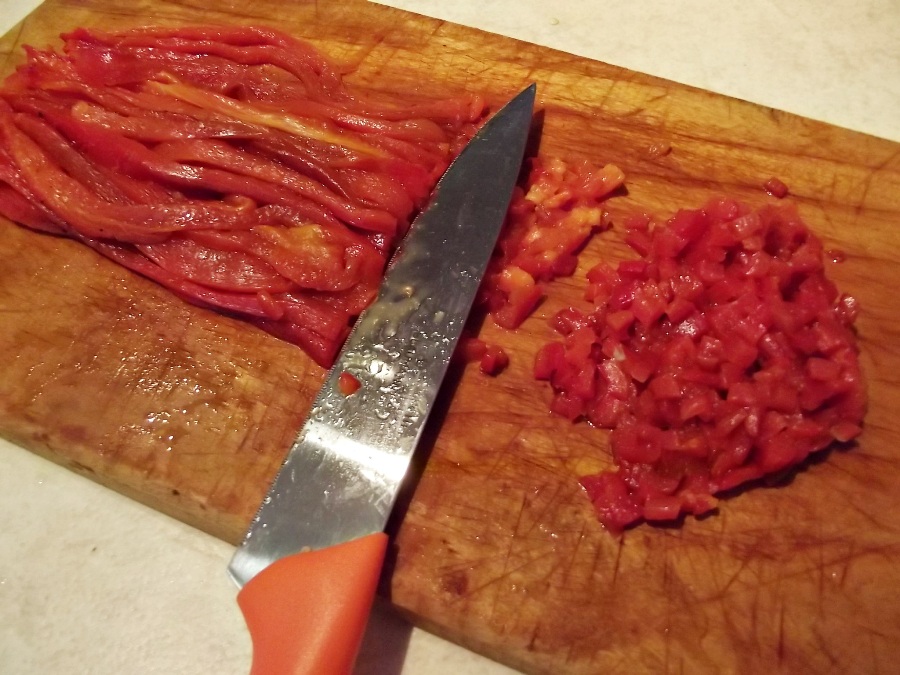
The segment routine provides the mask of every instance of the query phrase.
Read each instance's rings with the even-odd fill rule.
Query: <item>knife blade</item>
[[[296,439],[227,570],[240,587],[238,602],[252,635],[254,675],[281,673],[348,673],[353,667],[374,597],[387,546],[384,529],[496,243],[522,163],[532,117],[536,88],[534,83],[511,100],[480,129],[438,181],[428,206],[418,215],[389,265],[377,299],[362,313],[319,392]],[[351,377],[360,385],[352,394],[341,386],[341,379]]]

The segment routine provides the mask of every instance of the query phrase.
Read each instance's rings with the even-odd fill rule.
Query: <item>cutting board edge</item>
[[[420,625],[433,624],[431,627],[433,631],[438,632],[444,632],[445,636],[454,641],[457,642],[463,643],[465,640],[454,639],[454,632],[433,622],[427,621],[427,620],[423,622],[420,617],[417,621],[415,617],[412,618]],[[484,650],[478,647],[476,641],[471,642],[472,647],[470,648],[474,648],[478,651],[485,653],[486,650]],[[102,481],[98,480],[96,476],[90,476],[89,474],[85,474],[97,483],[103,484]],[[201,529],[205,531],[209,531],[205,528],[201,527],[197,529]],[[860,132],[849,132],[848,133],[857,134]],[[785,115],[792,115],[789,113],[782,113]],[[55,458],[50,457],[51,461]],[[668,81],[663,81],[664,83],[668,83]],[[139,502],[144,500],[138,499]],[[707,94],[710,92],[702,92]],[[751,103],[750,106],[755,105]],[[471,30],[477,30],[475,29],[468,29]],[[533,671],[536,672],[542,672],[540,671]],[[678,86],[684,86],[683,84]],[[712,95],[715,97],[718,95]]]
[[[200,503],[185,502],[180,494],[174,494],[172,489],[160,484],[158,489],[148,490],[146,482],[138,484],[130,477],[113,473],[104,473],[100,467],[83,463],[54,449],[58,447],[70,447],[72,443],[64,444],[42,439],[43,433],[39,431],[16,430],[13,426],[3,424],[0,419],[0,435],[3,439],[25,451],[35,455],[126,498],[231,545],[238,545],[240,538],[234,533],[243,531],[244,525],[240,523],[218,525],[214,519],[209,518],[207,509]]]

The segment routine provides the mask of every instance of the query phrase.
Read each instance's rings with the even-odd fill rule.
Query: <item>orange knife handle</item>
[[[384,560],[388,537],[380,532],[320,550],[298,553],[278,560],[252,578],[238,594],[238,602],[247,623],[253,645],[252,675],[341,675],[352,671],[371,609]]]

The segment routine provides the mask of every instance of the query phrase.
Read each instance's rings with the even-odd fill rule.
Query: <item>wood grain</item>
[[[609,202],[615,224],[634,210],[664,215],[724,193],[758,205],[769,200],[761,185],[773,175],[787,183],[805,221],[846,260],[830,267],[830,276],[862,302],[858,327],[871,404],[863,436],[854,447],[828,450],[781,483],[729,496],[715,516],[672,527],[638,527],[617,540],[600,529],[576,481],[579,473],[609,465],[605,433],[548,415],[549,392],[529,376],[534,350],[551,335],[545,321],[558,307],[580,303],[583,270],[598,260],[626,256],[617,227],[596,239],[585,252],[580,274],[556,284],[535,317],[513,334],[484,323],[483,338],[504,344],[513,359],[509,371],[493,380],[472,369],[454,372],[417,461],[418,470],[394,518],[391,564],[384,577],[384,596],[422,626],[525,671],[539,673],[891,672],[900,654],[900,452],[897,448],[900,354],[896,289],[900,287],[900,145],[554,51],[358,1],[320,3],[231,0],[210,11],[208,2],[49,1],[0,42],[5,73],[20,59],[21,44],[54,45],[59,32],[81,25],[117,28],[150,23],[253,23],[276,26],[308,40],[347,66],[349,83],[411,97],[477,90],[497,104],[533,79],[539,87],[541,153],[616,163],[626,172],[628,191]],[[283,456],[324,374],[295,349],[245,325],[183,303],[72,242],[41,236],[2,221],[0,232],[0,431],[14,441],[230,542],[237,542]],[[672,146],[662,157],[650,150],[658,143]]]

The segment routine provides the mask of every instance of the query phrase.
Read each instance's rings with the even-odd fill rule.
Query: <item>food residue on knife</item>
[[[348,371],[343,371],[338,375],[337,386],[340,394],[346,397],[350,396],[358,391],[361,387],[360,380]]]

